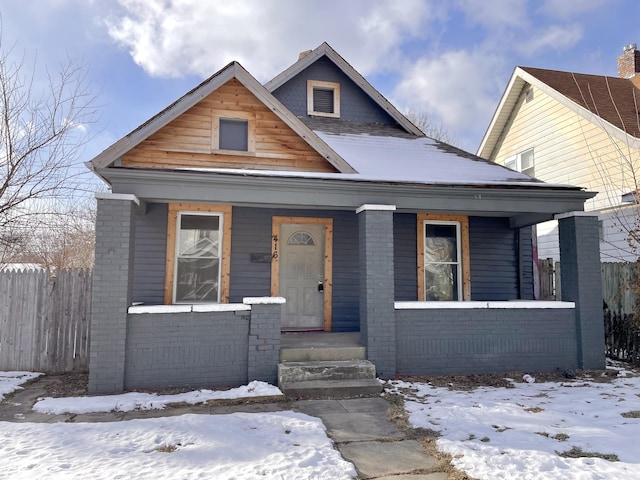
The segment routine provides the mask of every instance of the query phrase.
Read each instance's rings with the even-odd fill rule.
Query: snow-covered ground
[[[386,390],[402,393],[412,426],[439,430],[438,448],[452,454],[454,465],[478,480],[561,479],[566,480],[611,479],[640,480],[640,372],[617,365],[618,375],[614,380],[601,382],[586,378],[556,382],[526,382],[519,378],[511,380],[512,388],[480,387],[466,391],[420,383],[392,382]],[[217,415],[187,415],[106,423],[0,423],[0,478],[24,479],[41,478],[201,478],[350,479],[356,476],[354,466],[343,460],[333,446],[320,419],[293,412]],[[277,388],[258,382],[226,392],[203,390],[176,395],[132,394],[40,400],[34,408],[41,412],[71,413],[160,408],[169,403],[200,403],[215,398],[238,398],[255,395],[279,395]],[[38,375],[27,372],[0,372],[0,399],[22,383]],[[573,458],[560,455],[566,452],[598,456]],[[617,461],[597,457],[615,455]]]
[[[393,382],[388,390],[402,393],[405,397],[405,406],[412,426],[427,428],[441,432],[442,436],[437,441],[438,448],[451,454],[456,467],[478,480],[519,479],[551,480],[616,479],[640,479],[640,378],[637,371],[627,370],[616,364],[619,376],[608,384],[582,379],[559,382],[529,383],[517,378],[512,381],[513,388],[481,387],[466,392],[422,383]],[[570,451],[605,455],[613,454],[619,458],[617,462],[595,457],[566,458],[559,454]]]
[[[6,395],[10,394],[16,390],[21,389],[20,385],[41,375],[41,373],[27,372],[20,371],[6,372],[0,371],[0,402],[4,399]]]
[[[62,414],[66,413],[81,414],[98,412],[144,410],[164,409],[170,403],[184,403],[193,405],[206,402],[210,400],[231,399],[258,397],[274,397],[284,395],[278,388],[264,382],[253,381],[248,385],[223,391],[202,390],[170,395],[161,395],[153,393],[147,393],[131,392],[123,394],[86,397],[71,397],[53,398],[49,397],[41,399],[34,405],[33,409],[38,412],[52,414]]]
[[[357,474],[352,464],[343,460],[326,434],[325,428],[320,419],[298,413],[286,411],[274,413],[238,413],[226,415],[187,415],[104,423],[28,423],[0,422],[0,478],[31,480],[35,478],[67,479],[72,478],[115,479],[181,479],[204,478],[227,479],[353,479]],[[40,412],[85,412],[161,408],[168,403],[201,403],[213,398],[240,398],[259,395],[276,395],[281,392],[275,387],[259,382],[253,382],[247,386],[223,392],[201,391],[175,395],[128,394],[99,397],[81,397],[62,399],[44,399],[37,403]],[[21,372],[0,372],[0,391],[6,395],[37,374]]]

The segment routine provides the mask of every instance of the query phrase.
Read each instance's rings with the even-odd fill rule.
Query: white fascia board
[[[525,81],[522,77],[524,71],[516,67],[503,94],[478,148],[476,155],[486,159],[490,159],[494,152],[495,147],[510,116],[525,83]]]

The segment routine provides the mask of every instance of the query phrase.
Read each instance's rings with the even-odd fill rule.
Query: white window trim
[[[313,80],[307,80],[307,115],[336,118],[340,118],[340,84],[336,82],[332,82]],[[315,87],[326,89],[333,89],[333,94],[334,104],[333,113],[321,112],[314,111],[313,92]]]
[[[510,168],[519,172],[527,174],[531,176],[535,175],[535,156],[534,149],[535,148],[531,147],[515,155],[505,158],[504,165],[508,168]],[[529,152],[533,152],[533,165],[525,170],[532,170],[531,175],[522,169],[522,156]],[[509,166],[508,163],[514,163],[514,167]]]
[[[425,268],[423,275],[426,274],[426,263],[437,264],[457,265],[457,301],[461,301],[464,297],[463,286],[463,280],[462,276],[463,272],[462,263],[463,263],[462,252],[462,236],[461,232],[462,228],[460,221],[438,220],[423,220],[422,241],[424,245],[423,252],[423,264]],[[426,255],[426,229],[427,225],[456,225],[456,262],[427,262]],[[426,301],[426,283],[425,286],[425,296],[424,301]]]
[[[176,237],[174,257],[175,259],[174,264],[173,279],[174,277],[172,296],[172,303],[177,305],[184,304],[202,304],[213,303],[210,301],[176,301],[176,292],[178,283],[177,279],[178,265],[180,257],[179,255],[181,219],[182,215],[207,216],[215,216],[219,218],[219,225],[218,230],[219,244],[218,248],[219,256],[218,279],[217,298],[215,303],[220,303],[221,291],[221,283],[223,248],[224,236],[224,213],[220,212],[185,211],[178,211],[176,217]]]
[[[255,119],[255,114],[250,112],[245,112],[226,110],[212,110],[212,117],[211,148],[211,153],[221,153],[227,155],[234,155],[238,156],[255,155],[256,146]],[[248,136],[247,143],[247,151],[219,149],[220,118],[235,120],[247,120],[247,132]]]

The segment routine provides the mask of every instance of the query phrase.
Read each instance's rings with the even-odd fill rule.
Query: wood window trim
[[[340,118],[340,84],[336,82],[332,82],[313,80],[307,80],[307,114],[311,116],[317,116],[335,118]],[[314,111],[314,97],[313,92],[315,87],[330,89],[332,89],[334,94],[334,113],[321,112]]]
[[[417,264],[418,298],[419,301],[424,301],[425,297],[424,270],[425,272],[424,257],[424,221],[437,221],[460,222],[460,227],[462,262],[462,279],[463,301],[471,300],[470,264],[469,241],[469,233],[468,216],[435,214],[422,213],[417,215]]]
[[[227,155],[245,156],[250,155],[255,155],[256,147],[256,117],[255,113],[249,112],[244,112],[228,110],[217,110],[212,110],[211,153],[221,153]],[[220,131],[219,127],[221,118],[226,119],[247,120],[247,132],[248,136],[247,147],[247,151],[219,149],[219,135]]]
[[[164,292],[164,305],[171,305],[173,302],[173,297],[177,227],[177,222],[178,212],[205,213],[217,213],[222,215],[223,219],[222,246],[220,281],[220,303],[229,303],[230,259],[231,254],[232,210],[231,205],[209,204],[182,202],[169,203],[168,211],[167,240]]]
[[[323,321],[324,327],[324,331],[331,331],[332,325],[332,284],[333,280],[332,276],[333,240],[333,219],[329,218],[303,217],[286,217],[274,216],[272,219],[272,235],[271,239],[272,245],[271,280],[271,296],[275,297],[279,296],[279,279],[280,265],[279,261],[280,243],[280,229],[283,224],[309,224],[324,225],[325,229],[324,276],[324,296],[323,303],[324,317]]]

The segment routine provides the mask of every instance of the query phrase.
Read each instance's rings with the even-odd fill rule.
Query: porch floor
[[[362,346],[360,342],[360,332],[283,332],[281,335],[281,349],[321,348],[343,348],[358,347]]]

